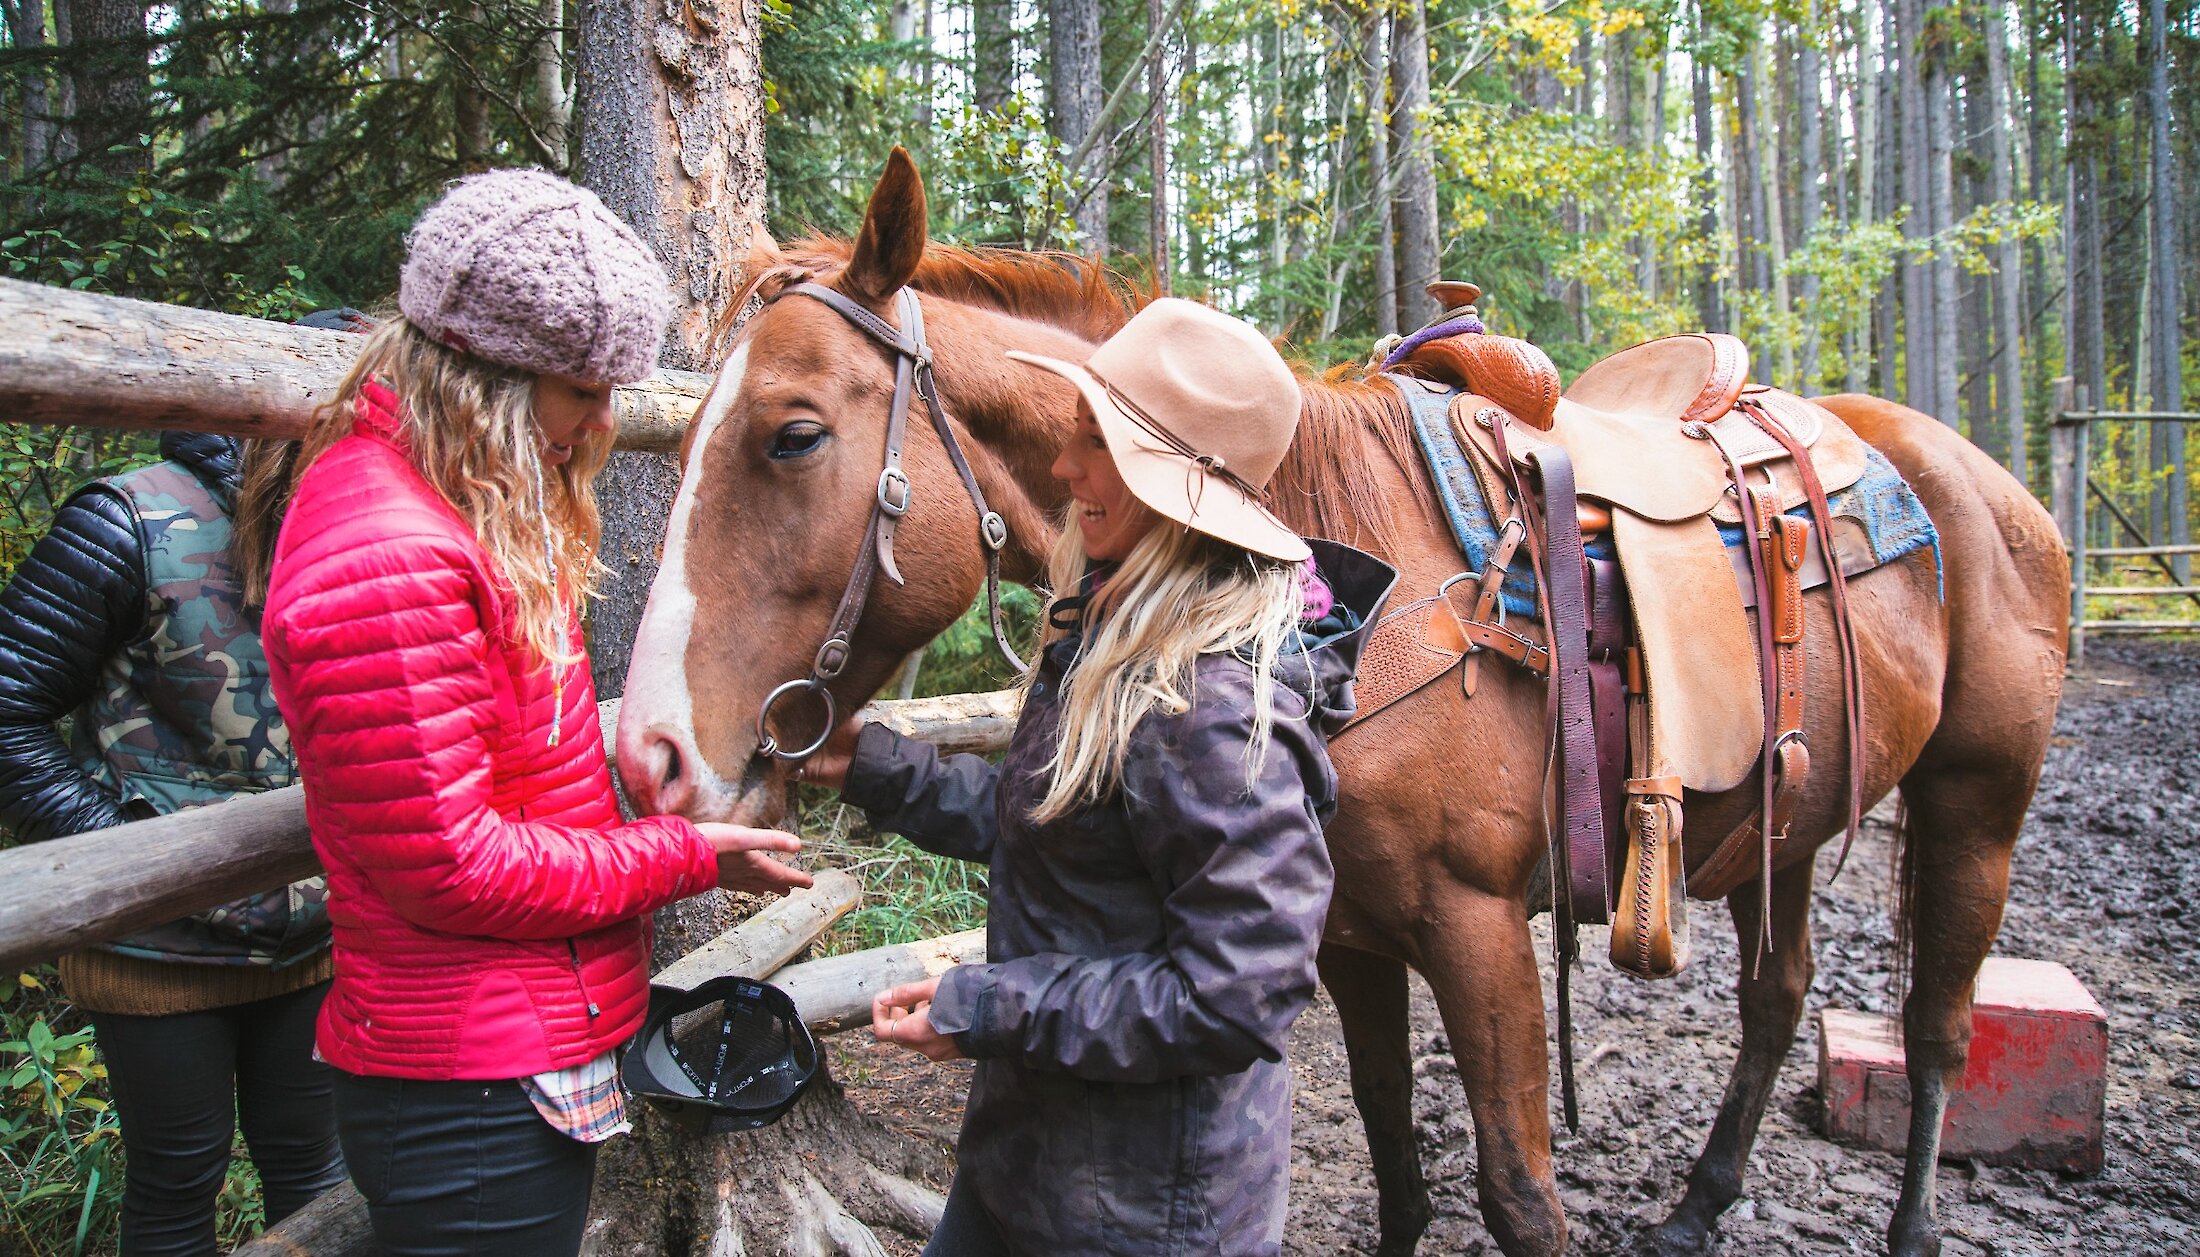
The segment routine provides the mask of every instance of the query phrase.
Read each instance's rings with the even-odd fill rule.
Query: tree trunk
[[[1897,107],[1900,96],[1896,59],[1899,46],[1895,0],[1879,0],[1879,34],[1874,89],[1878,119],[1878,135],[1872,159],[1876,169],[1873,214],[1881,222],[1890,220],[1897,211],[1902,165],[1898,158],[1899,117]],[[1908,273],[1899,254],[1893,271],[1883,283],[1875,309],[1876,318],[1874,368],[1877,394],[1891,398],[1897,391],[1896,371],[1901,348],[1898,326]]]
[[[1711,89],[1711,69],[1699,52],[1691,57],[1691,84],[1696,154],[1700,172],[1694,184],[1700,211],[1700,232],[1705,241],[1716,240],[1718,233],[1719,178],[1714,157],[1715,121]],[[1699,267],[1695,281],[1698,318],[1703,330],[1725,332],[1729,327],[1719,287],[1717,255],[1708,249]],[[1699,43],[1704,33],[1699,12],[1698,31]]]
[[[1167,107],[1166,52],[1158,49],[1148,64],[1147,88],[1149,99],[1149,166],[1151,189],[1149,201],[1149,242],[1153,275],[1157,294],[1167,296],[1172,291],[1169,228],[1169,111]],[[1148,35],[1159,30],[1167,19],[1166,0],[1147,0]]]
[[[1797,243],[1806,247],[1817,232],[1823,204],[1821,185],[1825,165],[1822,146],[1822,59],[1817,41],[1820,37],[1815,0],[1807,5],[1804,29],[1798,33],[1794,91],[1799,169],[1795,200]],[[1801,330],[1796,381],[1802,392],[1809,394],[1820,391],[1820,356],[1819,275],[1805,271],[1799,278]]]
[[[1404,126],[1405,141],[1399,153],[1398,207],[1401,326],[1420,326],[1440,313],[1424,286],[1441,278],[1437,184],[1435,180],[1427,114],[1430,103],[1429,57],[1426,0],[1403,0],[1398,9],[1393,31],[1393,70],[1397,91],[1396,109]]]
[[[1361,66],[1369,148],[1369,189],[1376,216],[1376,253],[1371,283],[1375,330],[1379,338],[1397,334],[1400,329],[1397,287],[1396,220],[1391,158],[1388,88],[1388,55],[1390,43],[1384,24],[1384,5],[1369,5],[1361,32]]]
[[[459,165],[469,171],[485,170],[490,163],[492,136],[487,98],[476,81],[480,74],[487,31],[483,7],[478,3],[467,3],[462,10],[464,20],[458,29],[463,34],[450,40],[447,56],[457,63],[449,67],[449,83],[454,109],[454,149]]]
[[[2091,131],[2094,105],[2090,94],[2080,90],[2080,66],[2091,57],[2092,47],[2081,5],[2065,0],[2065,112],[2066,220],[2071,239],[2065,250],[2065,333],[2066,371],[2078,385],[2080,408],[2103,409],[2107,404],[2104,327],[2097,141]]]
[[[1934,218],[1930,187],[1931,165],[1928,136],[1926,89],[1923,71],[1922,0],[1896,0],[1899,43],[1889,53],[1898,57],[1903,169],[1904,234],[1911,248],[1903,267],[1903,308],[1902,347],[1906,366],[1904,400],[1911,407],[1949,422],[1938,406],[1934,299],[1936,294],[1931,264],[1924,256],[1929,250]]]
[[[1928,154],[1927,195],[1931,210],[1931,235],[1937,240],[1945,239],[1957,221],[1953,175],[1954,126],[1953,115],[1953,77],[1948,68],[1945,49],[1924,53],[1922,37],[1918,45],[1923,62]],[[1960,311],[1955,263],[1950,249],[1938,247],[1930,265],[1932,293],[1930,304],[1931,318],[1934,415],[1953,427],[1959,422],[1957,335]]]
[[[981,112],[999,111],[1006,106],[1011,96],[1010,85],[1015,66],[1015,48],[1012,21],[1014,0],[973,0],[972,74],[974,103]]]
[[[55,120],[45,67],[34,62],[21,67],[22,90],[21,177],[34,177],[46,168],[54,158]],[[48,44],[44,0],[7,0],[5,9],[12,48],[34,56]]]
[[[1104,257],[1109,251],[1109,184],[1113,156],[1104,136],[1086,140],[1098,124],[1103,92],[1100,0],[1050,0],[1050,84],[1053,134],[1067,152],[1088,147],[1080,167],[1064,171],[1081,250],[1090,257]]]
[[[2151,346],[2150,408],[2159,411],[2182,411],[2181,360],[2181,321],[2184,309],[2180,294],[2178,226],[2180,199],[2171,136],[2171,107],[2166,0],[2151,0],[2148,49],[2151,138],[2151,257],[2154,269],[2149,281]],[[2163,485],[2167,534],[2156,539],[2174,545],[2189,544],[2191,531],[2187,497],[2189,470],[2185,465],[2185,427],[2180,424],[2154,424],[2161,439],[2156,466],[2169,469]],[[2179,584],[2187,583],[2191,566],[2188,554],[2173,559]]]
[[[543,28],[535,48],[534,65],[536,89],[534,126],[555,159],[554,168],[562,172],[570,167],[569,129],[571,116],[571,102],[564,78],[563,29],[565,18],[564,0],[539,0],[538,16]]]
[[[1772,334],[1777,347],[1776,359],[1779,381],[1783,387],[1795,388],[1795,343],[1787,322],[1792,306],[1789,277],[1786,272],[1787,241],[1780,172],[1783,164],[1779,158],[1785,147],[1772,124],[1779,97],[1768,63],[1770,48],[1767,42],[1759,39],[1750,56],[1757,70],[1758,91],[1759,152],[1758,185],[1765,252],[1762,271],[1772,297]]]
[[[1992,285],[1996,350],[1993,411],[2002,428],[2009,470],[2021,483],[2027,482],[2027,451],[2023,381],[2019,245],[2013,238],[2005,238],[1994,246]],[[2008,205],[2013,199],[2012,119],[2008,107],[2010,82],[2006,30],[1998,15],[1989,14],[1984,32],[1987,59],[1988,199],[1998,205]]]
[[[1736,126],[1733,130],[1738,149],[1733,159],[1735,241],[1737,262],[1737,289],[1742,292],[1763,292],[1770,287],[1770,276],[1765,264],[1765,219],[1761,157],[1760,112],[1757,106],[1757,59],[1753,47],[1734,68],[1734,109]]]
[[[764,160],[757,10],[740,0],[584,0],[579,48],[580,168],[584,182],[640,234],[667,267],[679,306],[663,359],[670,366],[708,369],[715,351],[711,333],[740,280],[752,227],[762,221]],[[936,1218],[937,1196],[916,1182],[941,1177],[942,1152],[887,1131],[857,1114],[834,1085],[822,1086],[777,1125],[754,1134],[694,1139],[641,1112],[635,1136],[609,1144],[600,1163],[589,1246],[595,1254],[877,1252],[867,1226],[892,1226],[921,1237]],[[605,515],[604,557],[612,573],[591,613],[591,647],[599,693],[619,694],[678,475],[671,459],[620,455],[598,484]],[[658,913],[655,968],[726,930],[734,917],[726,897],[713,894]]]
[[[150,152],[139,138],[149,130],[149,69],[144,0],[69,0],[68,40],[78,51],[69,61],[74,113],[67,125],[75,132],[71,151],[85,155],[87,166],[119,180],[133,179],[149,168]]]

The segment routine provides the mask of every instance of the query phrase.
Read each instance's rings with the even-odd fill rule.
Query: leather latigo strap
[[[1844,839],[1834,876],[1839,876],[1860,825],[1866,788],[1863,751],[1867,727],[1860,657],[1846,597],[1847,578],[1836,551],[1832,512],[1812,457],[1781,422],[1755,403],[1746,401],[1740,406],[1757,426],[1780,443],[1789,453],[1796,475],[1804,486],[1826,571],[1836,640],[1842,662],[1848,791],[1848,809]]]
[[[1582,541],[1579,531],[1571,459],[1561,450],[1551,447],[1536,451],[1531,459],[1541,491],[1546,547],[1543,584],[1548,590],[1548,628],[1553,658],[1553,682],[1558,694],[1559,775],[1566,876],[1575,922],[1601,923],[1609,919],[1610,897],[1588,649],[1588,609]]]

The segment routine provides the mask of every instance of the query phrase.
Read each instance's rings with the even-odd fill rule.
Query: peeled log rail
[[[805,1023],[820,1033],[833,1033],[869,1023],[872,998],[886,988],[935,976],[960,964],[983,961],[985,949],[985,930],[977,929],[938,938],[876,948],[807,962],[780,970],[772,980],[792,997]]]
[[[302,789],[293,787],[107,829],[0,851],[0,973],[155,925],[320,872],[305,825]],[[865,711],[908,734],[964,750],[997,750],[1006,745],[1014,694],[991,694],[875,703]],[[602,705],[607,729],[616,722],[616,699]]]
[[[356,334],[302,328],[251,318],[0,279],[0,324],[9,330],[0,341],[0,414],[15,422],[131,428],[177,428],[252,437],[294,437],[302,432],[314,408],[334,394],[361,346]],[[661,371],[649,379],[615,392],[619,448],[673,452],[710,379],[693,372]]]

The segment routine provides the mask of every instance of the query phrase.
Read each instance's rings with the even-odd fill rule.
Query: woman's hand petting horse
[[[774,860],[767,852],[797,853],[801,848],[800,839],[789,833],[714,822],[696,822],[696,827],[717,854],[719,888],[755,894],[784,894],[813,885],[811,875]]]
[[[929,1009],[939,982],[938,976],[919,982],[892,987],[873,997],[873,1028],[875,1037],[881,1042],[897,1044],[911,1049],[936,1062],[960,1059],[963,1055],[953,1037],[936,1031],[929,1020]]]

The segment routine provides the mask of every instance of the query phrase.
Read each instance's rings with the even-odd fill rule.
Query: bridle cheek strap
[[[1002,620],[1000,557],[1009,537],[1004,519],[990,507],[941,403],[923,325],[922,310],[914,289],[903,287],[895,297],[901,330],[839,291],[814,282],[789,285],[772,300],[798,294],[828,306],[895,356],[895,387],[889,411],[884,457],[865,536],[809,676],[777,686],[766,698],[757,716],[757,756],[796,762],[815,754],[833,731],[837,709],[828,684],[841,674],[852,654],[853,635],[865,607],[875,576],[882,572],[897,585],[904,583],[893,554],[897,527],[913,501],[913,486],[902,465],[911,395],[923,399],[929,420],[977,512],[990,625],[997,648],[1019,674],[1028,669],[1009,643]],[[827,711],[824,730],[810,746],[791,751],[779,746],[768,725],[776,704],[804,691],[818,695]]]

